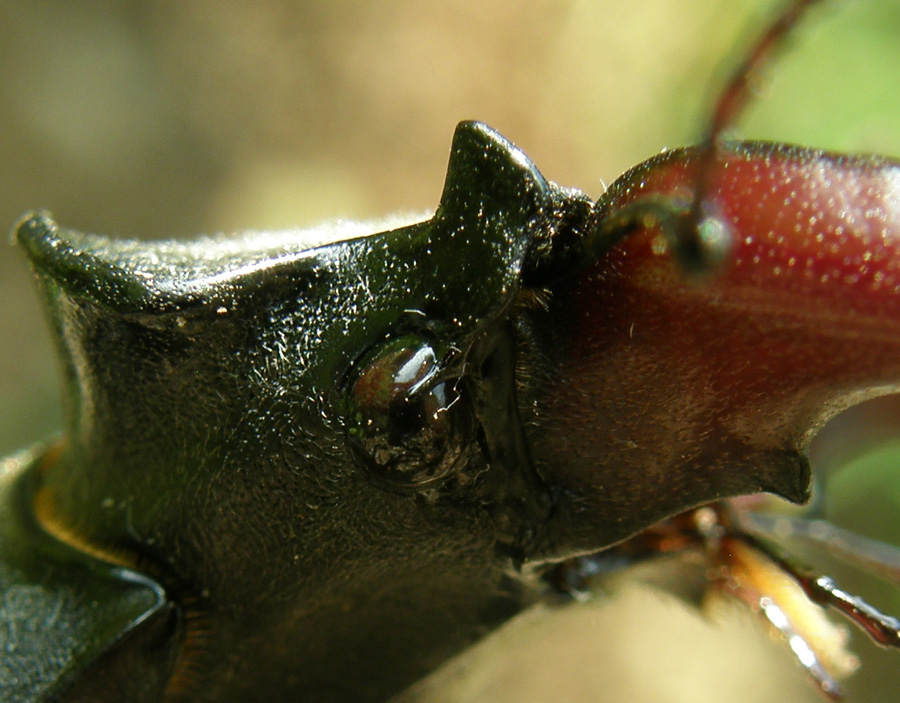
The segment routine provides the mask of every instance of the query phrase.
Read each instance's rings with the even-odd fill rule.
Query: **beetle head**
[[[514,383],[515,347],[512,321],[526,252],[550,224],[590,205],[547,183],[522,153],[482,124],[462,124],[456,134],[444,196],[432,220],[371,236],[342,238],[320,246],[299,246],[296,235],[249,234],[239,242],[209,239],[190,244],[117,242],[61,229],[45,215],[30,216],[18,227],[18,237],[29,253],[46,296],[63,363],[68,408],[66,433],[60,457],[43,470],[38,498],[42,520],[62,538],[138,555],[137,566],[158,578],[186,610],[183,651],[170,690],[199,695],[191,671],[209,673],[212,697],[240,696],[244,687],[283,696],[318,687],[352,700],[377,699],[414,679],[497,621],[512,614],[529,598],[514,573],[551,511],[548,493],[531,467],[519,418]]]

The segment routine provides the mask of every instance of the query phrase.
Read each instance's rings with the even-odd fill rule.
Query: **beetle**
[[[87,671],[71,691],[96,696],[94,686],[121,686],[143,669],[135,651],[154,658],[158,680],[144,675],[134,697],[160,689],[198,696],[202,670],[219,667],[218,687],[261,686],[254,673],[279,690],[326,691],[318,673],[336,676],[328,642],[351,648],[354,639],[388,634],[373,610],[423,610],[422,588],[452,585],[474,602],[415,623],[405,642],[449,628],[440,645],[451,650],[528,600],[516,575],[523,565],[618,541],[679,506],[763,487],[797,498],[803,495],[804,467],[793,452],[748,441],[712,446],[701,464],[711,471],[731,457],[718,482],[678,467],[685,485],[650,500],[617,493],[606,508],[601,494],[581,494],[563,479],[577,476],[574,463],[547,486],[549,455],[565,457],[552,423],[572,401],[535,391],[559,374],[575,377],[571,366],[560,372],[547,325],[578,326],[573,311],[604,315],[579,301],[569,273],[584,255],[577,243],[596,234],[604,266],[625,256],[588,284],[675,292],[679,307],[708,304],[660,254],[665,241],[631,237],[617,250],[602,237],[626,227],[605,228],[606,212],[625,212],[638,179],[705,163],[697,154],[674,153],[626,177],[595,210],[584,197],[548,184],[520,152],[491,130],[470,122],[458,130],[442,205],[429,224],[307,251],[260,237],[241,246],[172,244],[141,248],[62,231],[45,216],[29,217],[17,231],[42,277],[68,364],[71,404],[67,444],[9,464],[17,482],[7,495],[33,495],[40,526],[15,512],[8,528],[65,564],[61,583],[81,583],[104,604],[123,607],[121,627],[141,621],[122,650],[84,654]],[[267,564],[293,562],[313,593],[316,575],[327,584],[326,602],[308,599],[305,625],[324,619],[310,664],[289,675],[231,670],[216,659],[235,656],[283,623],[259,623],[259,603],[276,604],[285,584],[262,583]],[[367,638],[368,658],[350,663],[368,673],[341,682],[347,697],[379,696],[426,665]],[[472,536],[462,561],[444,561],[431,573],[419,573],[435,554],[393,550],[408,539],[391,528],[432,526],[433,519],[444,529],[420,536],[443,557],[459,548],[447,534]],[[728,164],[804,166],[823,157],[809,152],[747,147],[730,152]],[[286,458],[289,465],[356,466],[354,470],[300,478],[273,470],[242,477],[240,467]],[[516,329],[536,378],[513,383],[512,328],[492,325],[512,308],[528,323]],[[837,407],[858,377],[823,368],[803,379]],[[336,512],[335,485],[354,485],[362,476],[366,494],[353,487],[343,502],[364,507],[359,525],[315,512]],[[277,545],[264,528],[233,520],[261,499],[254,516],[281,509]],[[877,178],[892,173],[890,162],[825,160],[833,177],[877,168]],[[821,419],[810,407],[795,418],[787,437],[798,446]],[[366,562],[351,560],[352,572],[337,576],[326,562],[366,546]],[[891,298],[862,300],[860,335]],[[649,317],[648,360],[661,351],[659,321]],[[25,571],[56,562],[6,554]],[[570,435],[591,457],[603,456],[591,436]],[[223,634],[240,637],[227,654],[215,651]],[[216,570],[236,557],[241,564],[224,582]],[[477,619],[461,629],[463,614],[484,598]],[[491,547],[487,585],[477,567],[487,552],[480,540]],[[172,494],[152,484],[174,468]],[[55,613],[78,615],[76,603],[57,600]],[[314,534],[322,551],[292,551]],[[465,256],[444,261],[454,242],[464,242]],[[650,246],[647,269],[629,246]],[[570,506],[593,502],[600,521]],[[461,584],[446,581],[447,566],[460,568]],[[622,439],[622,449],[642,450],[633,434]],[[459,271],[482,282],[473,294]],[[577,336],[608,344],[589,328]],[[758,321],[781,310],[754,308]],[[640,268],[625,277],[629,252]],[[741,451],[763,450],[770,465]],[[853,356],[837,334],[843,360]],[[397,276],[415,266],[419,279]],[[171,666],[179,672],[174,684],[165,676]],[[308,496],[299,514],[293,497]],[[181,647],[166,646],[175,630]],[[365,574],[379,577],[377,594]],[[658,390],[635,384],[637,395]],[[524,244],[509,232],[529,232]],[[353,622],[333,612],[351,609]],[[654,490],[651,481],[628,490]],[[274,648],[297,644],[285,636]],[[530,413],[523,430],[514,419]],[[696,176],[675,174],[690,185]]]

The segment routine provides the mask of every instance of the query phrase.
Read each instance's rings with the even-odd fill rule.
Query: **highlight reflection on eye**
[[[440,362],[433,347],[426,341],[414,335],[408,335],[386,342],[367,356],[358,366],[358,371],[350,378],[348,405],[348,434],[362,453],[368,465],[383,478],[398,486],[416,487],[436,481],[451,473],[463,449],[462,443],[471,428],[457,388],[458,379],[442,379]]]

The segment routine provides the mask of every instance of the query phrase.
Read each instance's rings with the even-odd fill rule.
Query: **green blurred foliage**
[[[460,119],[481,118],[521,145],[550,179],[596,194],[620,172],[663,149],[695,141],[726,71],[779,3],[768,0],[537,0],[533,2],[286,0],[240,3],[106,0],[98,3],[0,0],[0,221],[10,224],[31,208],[49,208],[66,227],[137,237],[187,236],[195,233],[311,224],[320,219],[374,217],[398,210],[428,211],[438,202],[452,127]],[[581,617],[582,629],[557,635],[553,654],[541,649],[498,685],[520,702],[543,689],[519,680],[546,660],[558,679],[583,681],[569,700],[591,700],[604,691],[615,700],[738,700],[734,685],[750,700],[773,700],[774,693],[753,683],[778,677],[776,689],[792,700],[818,700],[789,666],[775,674],[782,651],[736,663],[744,643],[760,636],[750,625],[697,633],[698,616],[676,606],[657,608],[655,595],[632,603],[630,597]],[[900,152],[900,0],[835,2],[814,9],[760,85],[760,98],[737,127],[740,135],[851,151]],[[53,357],[22,255],[10,246],[0,249],[0,455],[38,440],[62,426]],[[834,470],[826,512],[900,544],[896,517],[900,452]],[[854,702],[882,701],[900,686],[900,661],[863,645],[864,669],[850,685]],[[852,446],[856,434],[842,431],[827,441]]]

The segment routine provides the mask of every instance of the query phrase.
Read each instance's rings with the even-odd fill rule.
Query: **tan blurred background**
[[[772,11],[769,0],[583,0],[481,1],[345,0],[231,2],[0,0],[0,223],[9,226],[29,208],[47,208],[67,227],[132,237],[188,236],[196,233],[313,224],[321,219],[375,217],[400,210],[427,211],[438,203],[452,129],[459,119],[483,119],[523,147],[549,178],[596,195],[623,170],[663,149],[695,140],[723,64]],[[721,629],[655,594],[629,588],[613,601],[526,626],[469,678],[456,698],[467,701],[817,701],[786,655],[740,618]],[[744,135],[844,149],[900,154],[900,0],[832,3],[805,24],[741,128]],[[0,247],[0,455],[42,438],[60,425],[52,357],[22,254]],[[900,686],[900,657],[878,657],[867,650],[854,701],[887,701]],[[882,681],[879,667],[895,677]]]

